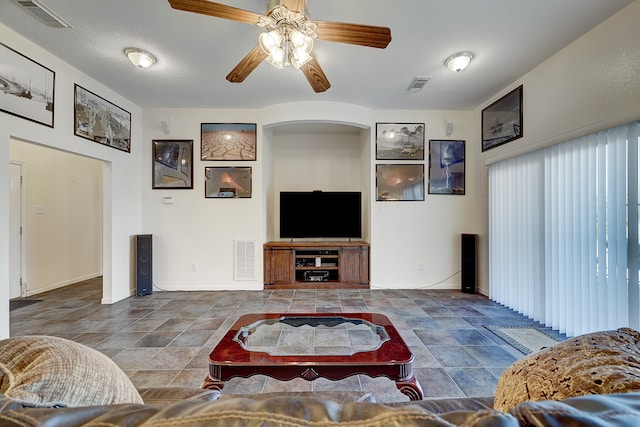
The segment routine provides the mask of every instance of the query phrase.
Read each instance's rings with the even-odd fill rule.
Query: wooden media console
[[[316,241],[298,242],[272,241],[264,244],[264,287],[274,289],[327,288],[369,288],[369,244],[363,241]]]

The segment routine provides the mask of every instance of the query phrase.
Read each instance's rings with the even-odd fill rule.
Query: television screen
[[[362,238],[361,206],[361,192],[335,192],[314,191],[310,192],[280,192],[280,238]]]

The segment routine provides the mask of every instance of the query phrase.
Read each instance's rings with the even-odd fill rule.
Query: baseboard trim
[[[94,279],[102,276],[102,272],[98,272],[75,278],[52,284],[45,287],[30,290],[27,283],[26,290],[26,296],[28,297],[57,289],[71,285],[88,280]]]

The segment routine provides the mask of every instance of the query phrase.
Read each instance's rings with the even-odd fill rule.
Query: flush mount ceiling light
[[[450,56],[445,60],[445,64],[451,71],[460,72],[466,68],[470,63],[473,56],[470,52],[459,52]]]
[[[135,48],[128,48],[123,51],[132,64],[141,69],[148,68],[156,62],[156,58],[151,54],[141,49]]]

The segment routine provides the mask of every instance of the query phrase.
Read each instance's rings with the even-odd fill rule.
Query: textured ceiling
[[[472,110],[633,0],[404,0],[308,0],[310,19],[388,26],[393,39],[385,50],[321,41],[315,42],[314,53],[332,85],[326,93],[315,94],[300,71],[293,69],[279,70],[264,62],[241,84],[229,83],[224,77],[256,44],[261,28],[251,25],[172,9],[166,0],[40,0],[48,7],[72,25],[72,29],[58,29],[47,27],[11,0],[0,1],[0,22],[144,108],[256,108],[292,101],[328,101],[352,103],[375,109],[421,109]],[[122,52],[131,46],[147,49],[158,58],[158,63],[148,70],[134,69]],[[471,51],[475,57],[470,66],[460,74],[449,71],[442,62],[456,51]],[[264,14],[265,0],[237,0],[226,4]],[[411,93],[406,90],[416,76],[431,76],[430,80],[421,92]],[[11,47],[12,40],[2,40]]]

